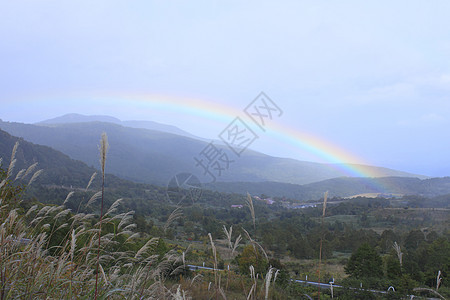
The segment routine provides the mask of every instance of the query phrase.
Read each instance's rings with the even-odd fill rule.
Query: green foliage
[[[180,282],[179,275],[194,277],[184,269],[180,257],[183,251],[191,243],[196,249],[185,256],[188,262],[212,261],[211,252],[199,242],[210,231],[214,237],[223,237],[222,227],[233,225],[233,235],[243,234],[242,228],[252,228],[251,217],[247,210],[231,209],[230,204],[244,204],[245,196],[204,190],[202,198],[192,205],[183,207],[184,218],[176,220],[166,236],[175,240],[163,239],[162,225],[174,208],[167,201],[164,187],[139,184],[107,176],[105,206],[109,206],[118,198],[124,199],[116,211],[106,218],[102,228],[102,264],[110,289],[102,282],[103,296],[113,291],[118,296],[132,278],[141,280],[144,293],[154,284],[167,287]],[[424,286],[435,288],[437,271],[441,270],[443,279],[440,291],[448,297],[449,251],[448,211],[427,209],[394,209],[415,203],[417,207],[426,207],[424,197],[406,197],[402,199],[372,199],[360,197],[352,200],[335,199],[329,203],[323,231],[323,256],[341,267],[346,263],[348,271],[352,270],[351,261],[359,261],[359,267],[354,267],[355,274],[346,279],[349,285],[357,288],[362,281],[364,287],[386,290],[389,285],[395,286],[397,293],[386,296],[395,299],[412,292],[413,287]],[[95,192],[76,186],[70,201],[64,201],[70,188],[59,183],[71,184],[71,174],[77,185],[85,184],[90,176],[63,166],[60,173],[51,174],[47,179],[56,181],[54,185],[35,185],[24,192],[23,186],[9,178],[1,188],[2,209],[0,215],[6,236],[34,237],[29,248],[8,248],[4,239],[2,246],[6,265],[25,287],[29,280],[29,288],[42,282],[33,281],[37,274],[24,272],[21,276],[19,270],[32,270],[32,264],[18,264],[17,256],[40,265],[33,270],[48,271],[53,277],[44,277],[43,281],[54,277],[53,286],[42,285],[49,290],[50,297],[92,296],[92,260],[86,254],[98,250],[92,242],[97,233],[99,208],[97,201],[87,208],[86,203]],[[256,229],[250,232],[275,259],[267,261],[258,248],[255,253],[253,246],[238,247],[237,252],[242,252],[232,263],[239,263],[242,273],[249,273],[249,265],[253,265],[262,276],[270,265],[280,270],[272,295],[276,299],[300,299],[306,294],[317,297],[317,290],[300,287],[289,282],[289,272],[313,275],[318,257],[321,209],[313,208],[293,210],[277,205],[268,206],[255,200]],[[382,270],[357,259],[359,250],[368,245],[374,253],[384,254],[383,262],[376,263]],[[334,293],[341,299],[381,298],[363,291],[348,290],[340,293],[337,288]],[[141,236],[137,237],[122,221],[129,210],[138,211],[128,221],[136,223]],[[242,290],[225,290],[227,295],[249,290],[252,283],[243,279],[234,285]],[[393,242],[398,242],[404,253],[402,267],[392,249]],[[70,244],[73,229],[76,235],[74,261],[70,261]],[[287,258],[296,262],[282,266],[277,259]],[[63,274],[55,275],[58,260],[62,262]],[[223,255],[224,260],[219,259],[219,264],[229,264],[232,258]],[[40,251],[39,261],[33,258],[32,248]],[[19,150],[18,154],[28,158],[32,151]],[[0,169],[0,182],[7,177],[7,171]],[[36,210],[25,217],[26,211],[36,204]],[[309,259],[307,263],[300,264],[293,259]],[[56,287],[72,294],[57,294]],[[12,281],[8,278],[2,285],[8,288]],[[56,162],[65,165],[65,160],[55,157]],[[201,287],[210,298],[206,284]],[[192,289],[196,285],[186,284],[186,290]],[[17,217],[13,223],[8,223],[15,213]],[[76,281],[69,288],[70,276]],[[338,261],[335,250],[343,255]],[[322,298],[330,298],[329,294],[321,293]],[[82,277],[81,269],[90,276]],[[239,276],[230,271],[227,276]],[[31,295],[42,292],[34,289]],[[222,246],[218,243],[218,257]],[[100,185],[94,181],[94,190]],[[445,203],[443,198],[435,203]],[[352,251],[352,258],[346,260]],[[70,208],[71,212],[61,213]],[[371,276],[367,277],[368,267]]]
[[[411,294],[413,293],[413,289],[419,285],[418,282],[414,281],[408,274],[403,274],[395,278],[393,278],[392,284],[395,288],[398,294],[403,295]]]
[[[13,163],[7,171],[0,169],[0,298],[5,299],[28,298],[65,299],[85,299],[92,298],[97,286],[95,278],[99,277],[98,287],[99,298],[117,299],[154,296],[166,298],[175,294],[164,286],[166,280],[183,271],[183,262],[179,254],[167,249],[161,239],[156,248],[161,257],[159,259],[150,253],[155,239],[144,241],[137,238],[131,230],[133,226],[129,222],[133,217],[128,213],[117,214],[114,208],[110,208],[104,216],[103,221],[101,243],[97,244],[99,229],[98,216],[81,213],[72,214],[65,206],[69,198],[61,205],[45,205],[38,203],[27,209],[28,203],[20,201],[23,188],[11,179],[21,177],[13,174]],[[101,252],[99,263],[99,272],[95,273],[96,261],[91,253]],[[25,170],[16,174],[26,174]]]
[[[268,262],[264,256],[259,249],[252,245],[247,245],[243,250],[241,254],[237,258],[239,265],[239,269],[242,274],[250,274],[250,269],[249,271],[250,266],[254,266],[256,274],[264,275],[267,270],[268,266]]]
[[[390,252],[394,243],[395,242],[400,240],[399,236],[393,231],[390,229],[386,229],[388,230],[384,230],[380,237],[380,244],[379,242],[381,249],[385,252]]]
[[[380,256],[373,247],[366,243],[364,243],[358,248],[356,252],[352,254],[345,268],[345,272],[352,277],[359,279],[364,278],[368,278],[373,277],[378,278],[383,276],[382,261]]]
[[[162,259],[164,255],[168,252],[170,248],[169,248],[164,240],[165,239],[159,238],[154,251],[159,257],[159,259]]]
[[[289,283],[290,277],[285,265],[282,264],[278,259],[272,258],[270,259],[269,260],[269,265],[278,270],[278,276],[277,274],[276,284],[282,287],[286,287]]]
[[[398,278],[402,276],[402,272],[400,263],[396,255],[397,254],[391,254],[385,257],[385,259],[387,278],[393,280]]]
[[[421,243],[425,242],[425,237],[422,231],[420,230],[411,230],[407,236],[404,243],[406,250],[413,250],[418,248]]]

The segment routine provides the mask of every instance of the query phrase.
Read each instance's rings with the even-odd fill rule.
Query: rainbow
[[[329,163],[342,170],[350,176],[359,177],[378,177],[378,175],[363,167],[369,164],[361,158],[349,151],[345,150],[337,145],[329,142],[319,137],[279,123],[272,123],[269,127],[276,138],[283,140],[287,143],[305,150],[324,161]]]
[[[347,150],[316,135],[308,133],[281,123],[282,115],[279,120],[274,119],[268,126],[267,134],[279,140],[308,152],[320,160],[332,164],[332,166],[341,170],[350,177],[380,177],[381,175],[366,167],[371,164],[363,159]],[[136,109],[153,109],[165,111],[172,111],[212,120],[227,123],[231,122],[237,116],[242,116],[246,104],[239,108],[231,106],[195,98],[171,97],[163,95],[128,95],[105,99],[109,105],[123,105],[124,103]]]
[[[245,116],[244,109],[248,103],[244,103],[242,107],[235,107],[201,99],[195,98],[150,94],[125,94],[115,93],[111,94],[103,92],[97,97],[90,98],[89,100],[94,106],[105,107],[122,107],[126,105],[136,111],[146,111],[171,112],[180,113],[209,120],[222,122],[227,124],[233,120],[237,116]],[[322,162],[328,163],[333,167],[340,170],[349,177],[366,177],[371,178],[383,176],[367,166],[371,165],[360,157],[349,151],[314,134],[305,132],[282,123],[282,116],[278,119],[276,118],[268,123],[266,134],[291,146],[296,149],[300,149],[310,154],[318,160]],[[53,99],[40,100],[48,105],[54,106],[63,103],[66,105],[69,103],[57,100]],[[81,96],[75,100],[64,98],[70,103],[80,102]],[[374,183],[374,190],[386,190],[379,186]]]

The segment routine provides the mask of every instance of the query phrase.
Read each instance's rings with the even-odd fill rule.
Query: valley
[[[344,298],[356,292],[350,288],[363,281],[373,289],[382,290],[393,284],[400,293],[413,293],[415,288],[432,284],[436,267],[447,275],[448,269],[450,214],[450,178],[428,178],[396,177],[364,178],[338,177],[301,185],[284,182],[271,182],[263,181],[202,183],[200,194],[188,201],[184,198],[193,190],[176,189],[168,198],[168,187],[160,181],[149,180],[150,184],[116,172],[105,176],[104,205],[116,207],[108,213],[110,218],[105,234],[111,231],[114,218],[128,217],[140,234],[130,244],[121,246],[126,251],[136,251],[150,241],[158,242],[149,249],[148,256],[158,254],[161,259],[170,253],[182,253],[188,265],[198,265],[212,268],[199,271],[203,282],[213,282],[218,275],[216,269],[231,268],[224,273],[226,284],[216,283],[214,289],[208,293],[202,284],[188,287],[184,281],[197,275],[187,268],[178,270],[183,278],[181,282],[168,275],[164,285],[179,284],[195,298],[212,297],[213,293],[221,290],[237,299],[246,298],[249,292],[243,292],[238,282],[246,278],[250,264],[260,276],[269,276],[267,272],[277,272],[278,280],[271,288],[271,296],[275,299],[299,299],[300,295],[308,294],[317,297],[317,288],[290,283],[289,278],[328,283],[328,277],[344,287],[334,292]],[[78,215],[91,214],[94,219],[100,216],[98,192],[102,184],[99,176],[100,170],[74,158],[49,147],[35,144],[0,130],[0,146],[4,176],[8,176],[5,167],[11,168],[10,152],[18,141],[14,159],[14,167],[20,169],[37,162],[42,174],[28,186],[18,206],[19,210],[30,210],[33,205],[44,208],[48,205],[61,212],[64,208],[69,219],[48,221],[52,229],[49,245],[63,245],[67,231],[61,222],[69,222]],[[34,133],[34,142],[41,139],[49,144],[68,138],[62,132],[70,132],[70,144],[54,148],[66,149],[78,140],[78,149],[90,141],[100,129],[110,129],[115,136],[123,132],[133,136],[132,129],[108,123],[78,123],[73,127],[68,125],[44,128],[35,125],[9,124],[5,129]],[[356,259],[355,254],[363,246],[375,249],[382,262],[379,275],[356,275],[350,271],[350,262]],[[174,137],[161,132],[149,132],[136,129],[138,133],[154,140],[154,149],[169,149],[165,141],[168,136],[172,139],[181,139],[189,144],[194,142],[184,137]],[[396,265],[396,257],[392,247],[395,243],[399,244],[405,256],[405,265]],[[110,139],[111,156],[120,162],[118,152],[130,150],[123,143],[116,146],[124,148],[114,153],[115,139]],[[136,161],[141,161],[142,149],[130,155]],[[373,191],[376,186],[390,187],[388,192]],[[429,257],[424,264],[418,264],[418,258]],[[126,230],[124,237],[131,239],[134,235]],[[444,296],[448,290],[444,284],[440,291]],[[169,174],[170,171],[158,169],[158,174]],[[360,290],[361,297],[369,297],[366,291]],[[323,296],[329,295],[330,290],[322,290]],[[146,174],[141,177],[150,178],[156,175]],[[325,203],[323,198],[327,190],[328,195]],[[264,290],[255,291],[255,297]],[[254,154],[261,159],[267,156]],[[58,254],[49,248],[49,253]],[[83,226],[96,226],[92,223]],[[81,131],[92,132],[87,135]]]

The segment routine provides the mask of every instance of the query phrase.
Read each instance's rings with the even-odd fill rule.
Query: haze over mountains
[[[108,158],[107,168],[110,174],[136,182],[164,185],[175,175],[181,172],[191,172],[201,177],[203,171],[195,165],[194,158],[208,143],[185,136],[169,133],[174,131],[190,135],[175,127],[151,122],[134,123],[158,128],[159,130],[126,127],[119,124],[126,123],[108,116],[95,116],[68,115],[35,124],[0,122],[0,128],[10,133],[0,131],[0,155],[7,164],[12,147],[18,136],[22,139],[18,153],[18,169],[37,162],[47,170],[41,181],[50,184],[84,186],[98,165],[98,151],[97,147],[100,135],[103,131],[107,132],[111,146]],[[360,178],[342,177],[342,173],[331,165],[278,158],[247,150],[240,159],[233,162],[214,184],[204,181],[207,188],[223,192],[262,194],[273,196],[283,196],[295,199],[309,199],[320,198],[324,190],[330,190],[330,196],[345,197],[365,193],[415,194],[434,196],[450,193],[450,178],[420,179],[413,174],[383,168],[367,166],[367,168],[374,168],[386,176],[381,178]],[[116,182],[120,182],[119,178],[112,177]]]
[[[188,133],[176,127],[152,122],[131,121],[123,122],[115,118],[107,116],[86,116],[70,114],[61,117],[41,122],[37,124],[29,124],[6,122],[0,122],[0,129],[34,143],[49,146],[89,165],[96,167],[98,163],[97,145],[102,131],[107,133],[111,147],[108,159],[108,168],[109,172],[120,177],[138,182],[164,185],[176,174],[182,172],[189,172],[195,174],[204,182],[208,182],[212,180],[201,167],[197,166],[194,158],[209,144],[203,140],[195,139]],[[269,181],[296,184],[306,184],[348,175],[335,165],[301,161],[290,159],[273,157],[250,150],[245,150],[240,158],[230,157],[230,162],[228,169],[224,169],[216,178],[218,182],[264,182]],[[419,175],[378,167],[366,166],[367,170],[375,171],[382,176],[421,177]],[[229,151],[226,146],[215,145],[223,151]],[[142,127],[133,128],[129,126]]]
[[[158,123],[157,122],[140,120],[122,121],[117,118],[109,116],[101,115],[86,116],[81,114],[71,113],[58,117],[46,120],[36,123],[36,125],[49,125],[54,124],[75,123],[100,122],[111,123],[133,128],[139,128],[160,131],[179,135],[198,139],[202,139],[199,137],[197,137],[177,127],[170,125]]]
[[[43,169],[44,171],[38,178],[38,182],[42,184],[50,184],[70,186],[86,186],[91,176],[96,170],[79,161],[73,160],[68,156],[47,146],[37,145],[11,135],[4,131],[0,130],[0,158],[3,158],[2,163],[4,167],[8,166],[10,162],[11,152],[16,142],[19,141],[19,145],[15,156],[16,162],[14,167],[16,171],[27,168],[33,164],[38,163],[36,169]]]
[[[387,191],[398,194],[433,196],[445,195],[450,193],[450,177],[442,178],[434,178],[421,180],[417,178],[405,177],[386,177],[377,179],[341,177],[303,185],[274,182],[219,182],[202,185],[205,188],[222,192],[244,194],[248,192],[254,195],[263,194],[274,197],[285,197],[298,200],[320,199],[323,195],[323,191],[329,191],[330,197],[346,197],[366,193],[382,193]],[[96,170],[92,167],[88,167],[85,163],[72,159],[68,156],[52,148],[31,143],[0,130],[0,155],[3,159],[3,166],[8,165],[12,147],[19,140],[19,147],[16,154],[16,170],[25,168],[36,162],[40,163],[37,168],[45,170],[38,179],[38,184],[62,186],[76,188],[84,188],[92,175]],[[107,186],[119,186],[130,187],[130,182],[112,175],[107,175]]]

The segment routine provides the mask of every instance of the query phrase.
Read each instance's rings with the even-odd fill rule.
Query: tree
[[[389,253],[391,249],[392,251],[392,246],[394,243],[395,242],[400,240],[399,236],[389,229],[386,230],[385,229],[381,235],[379,244],[381,248],[384,252]]]
[[[240,272],[244,274],[249,274],[249,267],[252,265],[255,269],[255,273],[263,274],[267,271],[268,263],[266,259],[259,249],[258,249],[252,245],[247,245],[244,249],[242,253],[238,258]]]
[[[368,243],[364,243],[358,248],[356,252],[352,254],[345,269],[346,273],[355,278],[364,278],[375,277],[379,278],[383,276],[382,264],[382,260],[379,254]]]
[[[395,253],[392,253],[386,257],[386,272],[388,279],[395,279],[399,278],[402,274],[401,267],[400,263]]]
[[[416,250],[419,246],[419,245],[425,241],[425,237],[422,231],[417,229],[413,230],[411,230],[408,234],[405,240],[405,248],[408,250]]]

